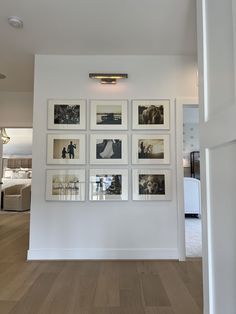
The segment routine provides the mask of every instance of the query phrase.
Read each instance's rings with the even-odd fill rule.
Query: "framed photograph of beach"
[[[127,134],[90,134],[90,164],[128,164],[128,151]]]
[[[47,143],[47,163],[50,164],[69,164],[67,165],[74,164],[85,164],[85,134],[48,134]]]
[[[128,200],[128,169],[90,169],[89,184],[89,199],[92,201],[121,201]]]
[[[86,100],[64,100],[48,99],[48,129],[79,130],[86,129]]]
[[[168,129],[170,128],[170,100],[165,99],[161,100],[132,100],[132,116],[133,120],[132,124],[132,128],[135,129],[157,130]]]
[[[128,126],[128,100],[90,100],[90,128],[93,130],[127,130]]]
[[[154,201],[158,200],[160,201],[171,200],[171,174],[170,170],[154,169],[133,169],[133,173],[132,177],[133,181],[133,200]]]
[[[132,134],[132,164],[170,164],[170,135],[146,134]]]
[[[55,169],[51,170],[46,170],[46,200],[55,201],[85,201],[85,169]]]

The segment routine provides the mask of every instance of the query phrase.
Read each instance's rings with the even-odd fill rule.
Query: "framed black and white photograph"
[[[127,135],[123,134],[92,134],[90,137],[90,163],[95,164],[128,164],[128,150]]]
[[[128,121],[127,100],[91,100],[90,103],[91,114],[90,127],[93,130],[126,130],[128,126],[127,123]]]
[[[135,129],[149,129],[149,130],[153,129],[157,130],[158,129],[170,129],[170,100],[132,100],[132,115],[133,119],[132,128]]]
[[[171,179],[170,170],[152,169],[133,169],[133,200],[137,200],[152,201],[158,200],[162,201],[171,199]]]
[[[86,100],[61,100],[50,99],[48,102],[48,129],[79,130],[86,128]]]
[[[85,201],[85,170],[81,169],[70,169],[66,170],[56,169],[51,170],[47,170],[46,175],[46,200],[55,201]]]
[[[89,199],[92,201],[121,201],[128,200],[128,169],[90,169],[89,190]]]
[[[50,164],[85,164],[85,135],[83,134],[48,134],[47,155],[47,163]]]
[[[132,164],[170,164],[170,146],[169,135],[144,134],[132,134]]]

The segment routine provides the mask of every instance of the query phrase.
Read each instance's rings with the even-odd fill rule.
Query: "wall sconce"
[[[7,144],[10,140],[10,138],[7,134],[5,128],[0,128],[0,134],[3,144]]]
[[[99,82],[102,84],[116,84],[117,82],[117,80],[121,79],[128,78],[128,74],[120,73],[89,73],[89,77],[93,79],[97,79],[101,81]]]

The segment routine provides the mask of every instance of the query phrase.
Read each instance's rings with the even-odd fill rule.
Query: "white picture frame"
[[[120,169],[114,168],[116,169],[90,169],[89,178],[89,201],[128,201],[128,169]]]
[[[133,194],[132,199],[136,201],[164,201],[171,200],[171,174],[170,170],[156,169],[133,169],[132,175],[133,183]]]
[[[166,99],[159,99],[157,100],[132,100],[132,117],[133,119],[132,124],[132,128],[137,130],[141,129],[150,130],[166,130],[170,128],[170,100]]]
[[[127,130],[128,126],[128,100],[90,100],[90,126],[91,130]]]
[[[69,130],[86,130],[86,100],[82,99],[77,100],[57,99],[48,99],[48,129]]]
[[[102,133],[104,134],[90,134],[90,163],[93,164],[128,164],[128,136],[125,134],[108,134]]]
[[[170,135],[164,134],[166,135],[156,134],[138,134],[132,134],[132,164],[170,164]]]
[[[83,169],[51,169],[46,171],[46,200],[51,201],[85,201],[85,170]]]
[[[85,134],[48,134],[47,141],[47,164],[57,164],[66,165],[81,164],[85,164]]]

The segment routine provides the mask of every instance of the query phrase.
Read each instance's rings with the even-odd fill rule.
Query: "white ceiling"
[[[141,54],[196,55],[196,16],[195,0],[83,0],[0,0],[0,73],[7,75],[7,79],[0,81],[0,91],[33,91],[33,54]],[[14,29],[8,25],[7,18],[13,15],[21,17],[24,22],[24,29]]]

